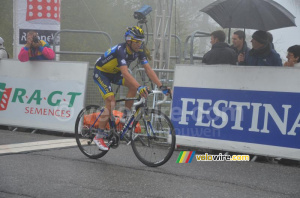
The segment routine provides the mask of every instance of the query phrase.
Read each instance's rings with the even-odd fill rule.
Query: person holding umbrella
[[[241,54],[238,56],[238,60],[239,64],[243,65],[254,66],[282,66],[282,61],[279,54],[273,49],[272,49],[269,41],[267,32],[259,30],[253,33],[251,42],[252,44],[252,48],[249,52],[245,54]]]
[[[245,55],[250,49],[247,45],[246,41],[245,40],[245,32],[240,30],[239,30],[235,32],[234,33],[232,36],[232,41],[233,45],[230,47],[235,50],[235,51],[238,55],[242,53],[243,54]]]

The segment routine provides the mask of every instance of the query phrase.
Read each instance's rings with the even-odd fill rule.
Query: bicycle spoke
[[[147,116],[152,119],[146,121],[144,118],[140,119],[139,122],[135,122],[134,127],[131,133],[132,141],[132,147],[134,152],[140,161],[149,166],[159,166],[167,162],[171,156],[175,148],[175,134],[173,126],[171,122],[168,117],[156,110],[152,110],[147,114],[152,114]]]
[[[75,129],[75,136],[77,144],[81,152],[88,157],[94,159],[99,158],[103,156],[108,152],[99,150],[98,146],[93,142],[93,139],[97,132],[98,128],[96,125],[97,121],[98,118],[101,111],[100,107],[95,105],[90,105],[83,109],[79,114],[76,120]]]

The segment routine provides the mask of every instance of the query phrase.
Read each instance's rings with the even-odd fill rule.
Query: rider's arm
[[[125,79],[125,81],[132,85],[133,85],[137,90],[140,85],[133,76],[129,73],[128,68],[128,66],[126,65],[122,65],[124,66],[120,66],[120,68],[122,75]]]
[[[144,63],[144,68],[146,73],[151,80],[158,86],[158,88],[162,90],[164,94],[168,95],[170,94],[172,98],[172,90],[168,87],[163,86],[163,85],[160,81],[155,72],[154,72],[149,64],[150,63],[146,63],[145,65]]]
[[[28,53],[29,49],[29,48],[25,46],[24,48],[23,46],[19,54],[18,53],[18,57],[19,61],[24,62],[30,61],[29,60],[29,51]]]
[[[152,81],[159,87],[163,86],[162,85],[162,84],[156,74],[152,69],[150,65],[148,64],[150,63],[146,63],[145,65],[144,63],[144,68],[147,75],[150,79]]]

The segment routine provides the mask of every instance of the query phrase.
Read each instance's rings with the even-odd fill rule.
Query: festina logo
[[[269,127],[270,123],[270,118],[272,119],[282,134],[283,135],[296,136],[296,129],[300,127],[300,112],[298,112],[296,116],[289,116],[289,113],[292,109],[292,105],[282,104],[280,108],[275,109],[272,104],[245,102],[230,101],[224,100],[218,100],[214,102],[210,99],[181,98],[182,106],[177,110],[173,108],[173,115],[178,110],[180,116],[177,117],[179,125],[189,125],[189,121],[194,120],[195,126],[207,127],[211,127],[219,129],[226,127],[229,127],[233,130],[243,131],[245,127],[245,123],[248,122],[246,130],[253,132],[270,133]],[[244,120],[245,115],[252,119]],[[262,125],[258,124],[263,121]]]

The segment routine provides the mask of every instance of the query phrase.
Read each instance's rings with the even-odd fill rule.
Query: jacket
[[[40,46],[37,48],[33,48],[23,47],[20,52],[18,56],[18,58],[21,62],[25,62],[29,60],[51,60],[55,58],[55,54],[53,50],[51,49],[49,44],[46,41],[40,40],[42,44],[42,46]]]
[[[239,56],[240,53],[244,53],[246,55],[250,50],[250,48],[248,47],[246,42],[244,42],[243,47],[240,51],[232,45],[231,48],[238,54],[236,55]],[[245,65],[245,63],[243,62],[239,63],[238,61],[238,57],[237,58],[236,63],[238,65]]]
[[[249,66],[282,66],[282,61],[279,54],[273,49],[272,49],[270,44],[267,44],[266,46],[260,49],[254,50],[256,49],[251,49],[246,55],[245,60],[245,64]]]
[[[237,60],[237,56],[236,52],[232,49],[231,49],[227,43],[221,42],[217,42],[219,43],[215,43],[212,47],[212,49],[203,56],[202,62],[209,65],[216,64],[228,64],[235,65]]]

